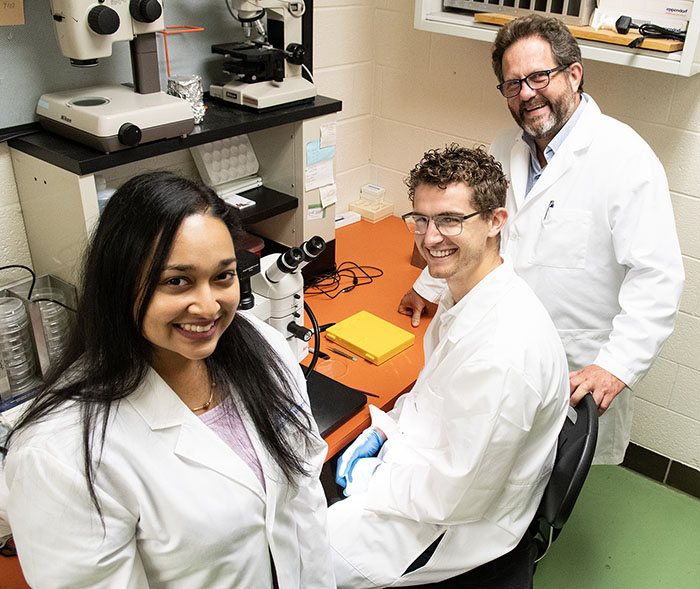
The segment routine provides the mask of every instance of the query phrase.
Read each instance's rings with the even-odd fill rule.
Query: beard
[[[510,109],[513,118],[526,134],[537,140],[551,140],[567,122],[575,110],[577,102],[574,90],[569,89],[557,98],[551,100],[542,95],[535,96],[526,102],[521,102],[516,110]],[[539,118],[534,121],[525,121],[525,110],[546,104],[550,110],[548,116]]]

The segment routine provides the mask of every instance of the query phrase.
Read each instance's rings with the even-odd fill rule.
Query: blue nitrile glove
[[[380,433],[376,429],[370,428],[366,428],[345,451],[338,460],[336,475],[336,483],[344,489],[348,481],[348,475],[357,460],[370,457],[375,456],[383,444],[383,439]]]
[[[343,493],[347,497],[354,494],[364,492],[367,490],[370,478],[372,477],[379,465],[384,463],[379,457],[360,458],[355,462],[348,475],[348,481]]]

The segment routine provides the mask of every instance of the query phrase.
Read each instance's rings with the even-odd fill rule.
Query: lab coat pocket
[[[573,329],[569,330],[558,330],[560,337],[565,348],[570,371],[578,370],[593,363],[599,352],[607,343],[609,339],[611,331],[610,329]]]
[[[552,207],[547,209],[547,213],[540,223],[540,229],[530,261],[534,265],[560,268],[581,269],[585,267],[588,243],[592,225],[592,212],[578,209],[559,209]]]

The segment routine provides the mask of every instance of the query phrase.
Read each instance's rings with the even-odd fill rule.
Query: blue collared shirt
[[[583,94],[579,105],[575,111],[566,123],[553,139],[549,142],[544,151],[545,159],[548,165],[557,151],[571,132],[579,119],[583,111],[588,100],[587,96]],[[522,138],[530,150],[531,155],[526,190],[526,198],[529,193],[543,172],[546,166],[541,166],[537,156],[537,149],[535,139],[523,132]]]

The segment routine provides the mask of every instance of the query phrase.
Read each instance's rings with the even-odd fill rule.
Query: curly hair
[[[577,42],[565,24],[558,18],[535,13],[512,20],[500,29],[493,44],[492,53],[492,67],[500,84],[504,81],[502,66],[503,55],[508,48],[519,40],[531,37],[538,37],[549,43],[555,61],[558,66],[568,65],[577,62],[583,67],[580,48]],[[583,72],[578,91],[583,94]]]
[[[412,170],[404,181],[407,186],[410,202],[414,202],[416,188],[422,184],[438,185],[441,189],[454,182],[465,182],[472,190],[472,204],[476,210],[484,211],[481,217],[490,218],[492,208],[504,207],[508,183],[503,172],[501,164],[480,146],[469,149],[453,143],[442,149],[432,149],[426,152],[421,160]]]

